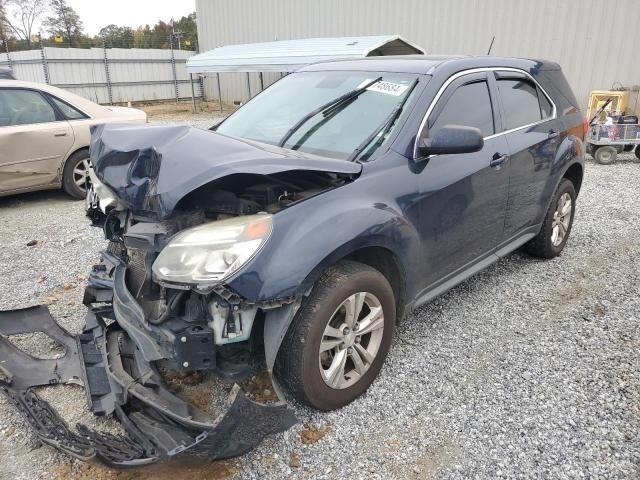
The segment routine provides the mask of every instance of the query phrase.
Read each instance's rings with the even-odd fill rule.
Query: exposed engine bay
[[[329,174],[317,172],[285,172],[268,176],[244,174],[233,175],[208,184],[185,196],[177,205],[171,218],[161,221],[114,207],[103,213],[96,203],[88,206],[88,215],[96,225],[102,226],[110,244],[104,262],[111,262],[109,268],[102,264],[95,267],[91,277],[97,283],[109,280],[118,262],[122,262],[126,287],[140,307],[141,321],[148,323],[148,331],[161,346],[154,360],[165,359],[176,370],[203,370],[216,369],[219,363],[213,351],[229,344],[237,352],[239,343],[250,341],[254,324],[262,327],[267,310],[294,303],[295,298],[283,298],[261,303],[248,302],[221,284],[195,284],[176,283],[155,277],[152,266],[161,252],[176,234],[197,226],[236,217],[275,213],[309,197],[335,187],[345,180]]]

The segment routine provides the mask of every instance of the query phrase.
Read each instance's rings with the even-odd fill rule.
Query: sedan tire
[[[575,189],[573,183],[567,179],[563,179],[557,189],[554,195],[545,218],[544,222],[538,235],[525,245],[525,250],[530,254],[537,257],[549,259],[556,257],[561,253],[568,240],[571,230],[575,213],[576,195]]]
[[[86,188],[85,183],[88,176],[89,166],[89,152],[86,150],[82,150],[71,155],[65,164],[63,174],[62,185],[65,192],[74,198],[79,199],[84,199],[86,195]]]
[[[364,264],[350,261],[343,261],[327,270],[319,280],[303,303],[283,341],[276,364],[276,376],[299,401],[321,410],[332,410],[346,405],[365,392],[377,376],[384,362],[391,344],[396,321],[396,310],[393,290],[384,276],[378,271]]]

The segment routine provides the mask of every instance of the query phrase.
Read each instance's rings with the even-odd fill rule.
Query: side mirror
[[[419,159],[430,155],[443,154],[456,154],[477,152],[483,148],[484,142],[482,134],[478,128],[458,125],[446,125],[433,132],[432,138],[424,137],[420,137],[417,151]]]

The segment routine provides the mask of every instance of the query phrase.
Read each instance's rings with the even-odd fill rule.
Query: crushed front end
[[[83,300],[88,309],[83,332],[74,337],[60,327],[43,306],[0,313],[0,387],[45,443],[83,460],[96,460],[113,467],[132,467],[152,463],[183,452],[215,458],[227,458],[245,453],[270,434],[287,430],[297,421],[292,411],[287,407],[276,381],[270,377],[280,343],[301,301],[297,296],[255,301],[240,297],[223,281],[256,256],[272,231],[271,217],[279,210],[345,183],[360,167],[300,158],[301,168],[278,151],[262,150],[250,144],[212,133],[180,127],[133,127],[99,126],[93,130],[91,152],[93,185],[87,196],[87,214],[93,223],[102,228],[110,244],[91,271]],[[74,432],[34,391],[35,387],[60,383],[84,384],[90,409],[97,415],[112,415],[119,421],[126,435],[117,437],[78,425]],[[212,414],[180,395],[168,379],[177,376],[203,378],[213,375],[232,385],[223,410]],[[9,335],[42,331],[65,347],[65,356],[54,360],[35,359],[9,342]],[[271,398],[256,400],[243,391],[238,384],[256,376],[263,369],[271,380]],[[212,152],[218,152],[219,161],[212,160]]]
[[[257,307],[243,304],[227,292],[202,294],[162,287],[150,281],[150,273],[145,271],[144,253],[111,242],[100,263],[93,268],[85,292],[85,303],[88,308],[83,332],[75,338],[60,327],[43,306],[0,313],[0,387],[31,425],[42,441],[82,460],[95,460],[112,467],[131,467],[145,465],[183,452],[217,459],[238,456],[253,448],[267,435],[286,430],[297,421],[280,397],[266,403],[254,401],[235,383],[231,389],[223,411],[213,416],[181,396],[167,378],[173,375],[217,375],[232,383],[257,374],[265,365],[259,352],[259,338],[242,338],[257,316]],[[91,411],[97,415],[113,415],[120,423],[127,436],[116,437],[78,425],[76,431],[71,430],[54,410],[33,391],[34,387],[58,383],[76,383],[84,385]],[[9,335],[42,331],[65,347],[65,356],[54,360],[36,359],[20,350],[6,339]],[[217,345],[215,329],[221,327]]]

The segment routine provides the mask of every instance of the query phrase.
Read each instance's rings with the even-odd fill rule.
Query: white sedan
[[[90,125],[106,123],[143,123],[147,121],[146,113],[137,109],[113,106],[102,106],[67,91],[47,85],[14,80],[0,80],[0,196],[36,190],[63,188],[71,197],[84,198],[86,189],[86,178],[89,172]]]

